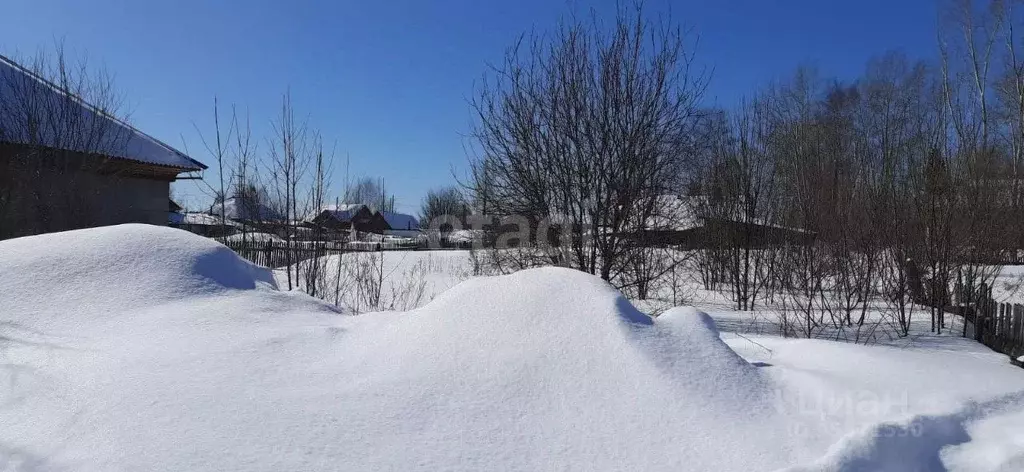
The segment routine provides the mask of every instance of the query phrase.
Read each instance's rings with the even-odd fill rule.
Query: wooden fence
[[[286,266],[289,262],[294,263],[299,261],[347,252],[341,244],[310,244],[299,242],[294,243],[290,249],[284,242],[268,241],[249,241],[245,242],[239,241],[229,241],[224,244],[237,253],[240,257],[262,266],[273,268]]]
[[[272,268],[282,267],[294,262],[331,255],[336,255],[348,252],[367,252],[409,250],[466,249],[471,248],[471,242],[442,239],[439,247],[432,247],[425,241],[353,241],[349,242],[337,241],[293,241],[290,248],[284,241],[245,241],[235,240],[224,242],[226,246],[236,252],[239,256],[256,264]]]
[[[352,241],[345,243],[345,248],[350,251],[380,251],[385,250],[389,251],[398,250],[415,250],[420,249],[425,246],[417,241],[410,242],[400,241]]]
[[[970,261],[973,263],[996,265],[1024,265],[1024,250],[1014,249],[1001,251],[988,257],[982,257],[976,260]]]
[[[1020,304],[1000,303],[990,299],[978,307],[975,325],[975,331],[976,339],[996,351],[1009,355],[1016,364],[1016,359],[1024,354],[1024,305]]]

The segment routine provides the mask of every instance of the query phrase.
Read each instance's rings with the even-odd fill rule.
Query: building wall
[[[104,176],[104,182],[96,188],[97,207],[101,210],[96,219],[97,225],[106,225],[126,223],[144,223],[158,225],[166,225],[170,182],[136,177],[114,176]]]
[[[59,153],[44,155],[7,144],[0,144],[0,239],[50,232],[125,223],[166,224],[170,182],[173,174],[145,175],[147,169],[136,166],[129,168],[108,162],[97,163],[72,154]]]

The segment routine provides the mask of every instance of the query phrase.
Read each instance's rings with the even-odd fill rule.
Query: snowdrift
[[[830,416],[834,398],[897,388],[889,374],[870,374],[895,359],[907,383],[936,377],[927,355],[913,351],[898,356],[880,348],[778,339],[762,368],[748,363],[721,340],[710,317],[692,308],[676,308],[652,320],[600,279],[567,269],[545,268],[463,282],[417,310],[348,316],[300,293],[277,291],[267,270],[249,264],[218,243],[179,230],[127,225],[0,241],[0,470],[28,471],[479,470],[828,470],[909,470],[947,466],[967,470],[1014,470],[1021,463],[1019,422],[1024,400],[1024,382],[1005,380],[999,398],[964,406],[946,400],[939,409],[908,408],[906,418],[885,413]],[[945,364],[977,376],[1005,376],[1001,369],[976,369],[972,355]],[[837,373],[832,366],[852,359],[863,366]],[[782,370],[771,365],[798,361],[802,367]],[[805,412],[808,397],[825,402]]]
[[[764,440],[779,423],[771,404],[772,388],[760,371],[734,354],[716,335],[706,314],[681,309],[654,319],[636,311],[620,294],[596,277],[565,269],[548,268],[523,271],[509,276],[476,279],[462,283],[419,310],[404,314],[381,314],[359,318],[352,330],[346,356],[338,365],[361,381],[342,390],[347,402],[363,406],[346,411],[345,422],[356,427],[344,442],[373,437],[374,448],[354,450],[348,459],[360,469],[381,465],[398,470],[423,465],[430,469],[453,467],[526,470],[582,468],[600,470],[749,470],[752,460],[768,469],[783,464],[791,452],[788,445]]]
[[[274,283],[270,272],[240,259],[229,249],[215,241],[172,228],[138,224],[128,224],[18,238],[0,242],[0,288],[9,310],[15,306],[21,309],[47,311],[53,308],[86,304],[94,307],[123,309],[208,293],[223,289],[253,289],[257,282]]]
[[[269,275],[212,241],[172,229],[129,225],[26,238],[0,243],[0,304],[3,308],[0,355],[0,466],[16,470],[418,470],[662,469],[748,470],[752,463],[766,470],[792,463],[794,451],[784,440],[768,440],[781,422],[771,404],[771,382],[719,340],[707,315],[680,309],[654,320],[636,310],[612,288],[593,276],[561,269],[540,269],[464,282],[415,312],[344,316],[301,294],[279,292],[261,282]]]

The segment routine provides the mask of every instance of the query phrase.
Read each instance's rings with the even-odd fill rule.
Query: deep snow
[[[771,336],[725,334],[726,343],[750,362],[771,366],[764,369],[780,387],[779,400],[799,413],[798,429],[808,426],[823,430],[835,440],[822,457],[792,470],[895,470],[1020,471],[1024,456],[1024,372],[1008,364],[1004,355],[998,354],[973,341],[955,338],[941,338],[944,342],[936,345],[870,346],[813,339],[787,339]]]
[[[1021,412],[1024,408],[1024,374],[987,352],[854,345],[815,340],[796,341],[766,336],[719,335],[710,317],[692,308],[675,308],[652,320],[599,279],[570,270],[549,268],[467,280],[414,311],[349,316],[297,292],[277,292],[270,273],[241,260],[216,242],[174,229],[127,225],[2,241],[0,251],[0,470],[777,470],[1018,470],[1022,460]]]
[[[465,251],[436,250],[432,251],[416,251],[403,250],[378,252],[368,251],[354,251],[338,255],[325,256],[322,261],[326,269],[322,283],[325,294],[324,298],[350,314],[387,310],[409,310],[421,307],[440,294],[472,276],[472,269]],[[380,269],[380,296],[375,305],[368,299],[372,296],[365,290],[360,290],[357,280],[366,267],[376,267]],[[288,286],[288,277],[284,269],[274,269],[274,275],[279,287],[285,290]]]

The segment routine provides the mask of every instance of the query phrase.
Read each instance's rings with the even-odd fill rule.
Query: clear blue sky
[[[119,88],[126,96],[136,126],[210,164],[212,160],[199,143],[193,122],[205,131],[212,128],[212,98],[250,110],[255,134],[268,134],[268,124],[278,110],[282,93],[290,87],[294,107],[331,143],[337,143],[338,161],[334,189],[340,191],[344,176],[344,154],[351,155],[351,175],[384,176],[402,211],[414,212],[427,188],[452,183],[451,169],[461,170],[466,159],[463,136],[471,121],[467,100],[488,63],[499,60],[505,48],[526,30],[550,30],[565,13],[593,8],[606,14],[615,11],[615,0],[563,2],[559,0],[475,0],[253,1],[5,0],[0,17],[0,53],[30,54],[62,37],[71,53],[87,56],[114,74]],[[822,0],[648,0],[648,12],[670,11],[674,20],[694,27],[701,34],[699,61],[714,69],[708,102],[728,106],[771,80],[784,78],[801,62],[816,65],[823,74],[846,78],[859,74],[868,58],[890,50],[901,50],[914,57],[933,57],[935,49],[936,0],[863,0],[851,3]],[[209,200],[190,183],[181,183],[176,190],[193,207]]]

